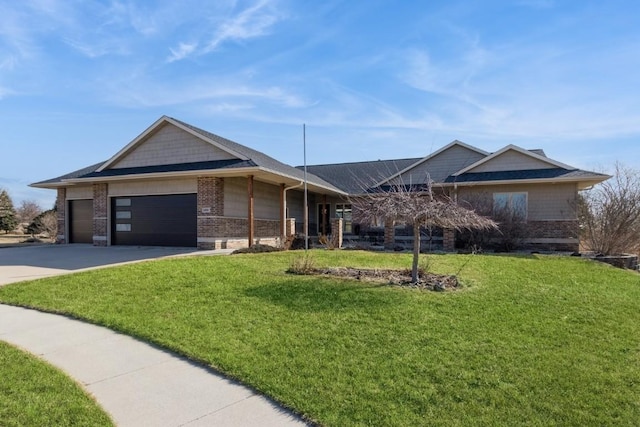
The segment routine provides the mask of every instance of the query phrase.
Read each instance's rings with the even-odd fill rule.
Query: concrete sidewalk
[[[302,420],[261,395],[202,366],[190,362],[178,356],[108,329],[57,315],[0,304],[0,339],[39,356],[51,364],[60,368],[83,385],[109,414],[118,426],[306,426]]]

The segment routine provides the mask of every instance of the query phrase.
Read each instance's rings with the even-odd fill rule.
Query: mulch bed
[[[324,275],[328,276],[353,279],[370,282],[385,283],[394,286],[398,286],[425,290],[438,291],[448,291],[460,288],[460,284],[456,276],[452,275],[441,275],[430,273],[423,273],[419,275],[419,282],[414,284],[411,280],[411,270],[406,269],[402,270],[386,269],[368,269],[358,268],[343,267],[339,268],[315,268],[310,270],[305,274],[318,275]]]

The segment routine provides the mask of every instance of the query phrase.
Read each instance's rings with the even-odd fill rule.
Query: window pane
[[[127,199],[119,198],[117,199],[116,200],[116,206],[120,207],[131,206],[131,199]]]
[[[507,193],[494,193],[494,212],[496,211],[500,211],[505,209],[508,208],[509,202],[509,194]]]
[[[117,211],[116,214],[116,218],[119,219],[131,219],[131,211]]]
[[[511,209],[514,214],[521,218],[526,218],[527,214],[527,195],[524,193],[514,193],[511,197]]]

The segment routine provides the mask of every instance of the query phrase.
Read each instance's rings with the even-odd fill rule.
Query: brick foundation
[[[93,246],[107,246],[108,224],[107,211],[108,213],[108,184],[93,184],[93,209],[94,213],[93,220]]]
[[[198,249],[205,249],[238,248],[248,247],[248,242],[247,238],[248,232],[248,218],[235,218],[220,216],[198,217]],[[277,246],[280,244],[280,220],[260,219],[254,219],[254,243],[267,244]],[[293,220],[293,227],[295,227],[295,220]]]

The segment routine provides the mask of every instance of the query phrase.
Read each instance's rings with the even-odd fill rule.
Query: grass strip
[[[289,275],[284,272],[300,253],[285,252],[225,257],[195,257],[148,262],[0,287],[0,301],[74,315],[152,342],[211,365],[265,393],[322,425],[385,425],[635,425],[640,416],[640,275],[570,257],[520,256],[428,255],[429,270],[442,274],[458,274],[464,286],[460,291],[436,293],[333,278]],[[407,268],[411,255],[351,251],[315,251],[311,253],[318,267]]]

